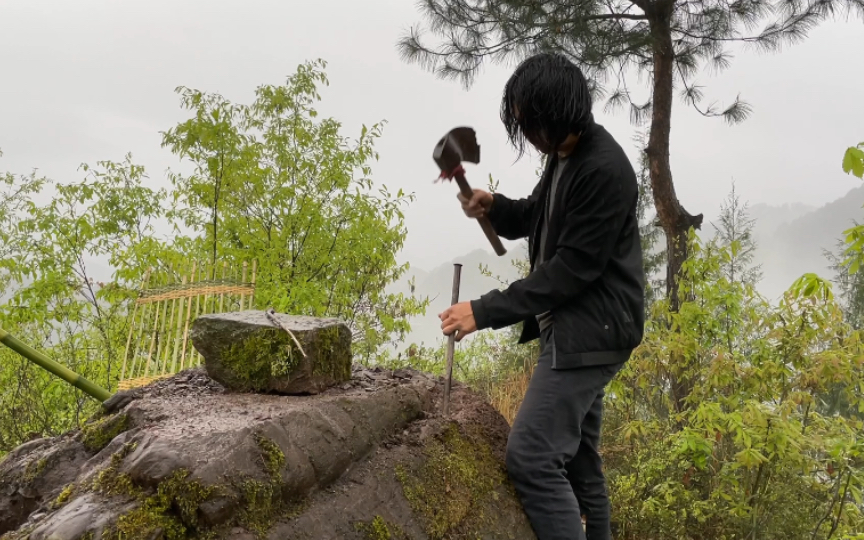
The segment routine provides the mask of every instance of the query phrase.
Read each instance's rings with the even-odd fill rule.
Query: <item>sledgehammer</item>
[[[448,132],[437,144],[433,153],[433,159],[439,167],[441,172],[439,178],[448,180],[455,179],[463,196],[469,199],[473,196],[473,191],[467,182],[464,175],[463,161],[474,163],[479,163],[480,155],[480,148],[477,143],[475,131],[469,127],[457,127]],[[506,250],[487,217],[483,216],[477,220],[494,249],[497,255],[501,256],[505,254]]]

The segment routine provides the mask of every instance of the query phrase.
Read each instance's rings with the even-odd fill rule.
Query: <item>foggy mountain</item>
[[[822,250],[827,249],[833,251],[844,230],[853,225],[853,221],[864,219],[864,185],[851,190],[844,196],[819,208],[800,203],[777,206],[762,204],[749,205],[748,213],[755,220],[754,235],[757,244],[755,263],[762,265],[763,278],[756,288],[770,300],[776,300],[802,273],[813,272],[830,279],[834,277]],[[424,316],[411,319],[412,331],[405,342],[431,346],[444,342],[437,315],[449,306],[454,262],[463,263],[460,296],[460,300],[475,299],[492,289],[502,287],[493,279],[480,274],[479,265],[487,265],[492,274],[508,280],[518,279],[518,271],[512,264],[512,260],[527,257],[524,244],[510,250],[504,257],[497,257],[491,250],[477,249],[453,261],[445,262],[431,270],[411,268],[402,279],[389,288],[395,292],[409,293],[408,281],[413,277],[415,281],[415,295],[429,297],[431,302]],[[719,208],[707,214],[700,237],[709,238],[716,232],[712,223],[718,223]]]

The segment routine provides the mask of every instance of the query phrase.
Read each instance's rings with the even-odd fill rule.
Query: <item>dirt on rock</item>
[[[106,411],[83,428],[53,439],[34,440],[10,453],[0,464],[0,538],[4,540],[193,539],[334,539],[377,540],[400,539],[534,539],[534,535],[505,475],[504,454],[508,429],[506,421],[476,393],[456,383],[451,393],[450,418],[440,416],[443,380],[416,371],[371,369],[354,365],[351,380],[313,396],[291,396],[229,392],[200,369],[191,369],[157,383],[115,396],[106,405]]]

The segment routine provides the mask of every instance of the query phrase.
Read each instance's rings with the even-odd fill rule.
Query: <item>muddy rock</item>
[[[210,378],[202,367],[193,369],[134,391],[79,431],[22,445],[0,462],[2,497],[13,491],[19,503],[14,510],[0,505],[0,539],[9,540],[191,539],[196,538],[259,540],[292,538],[365,540],[374,539],[531,539],[535,538],[507,480],[503,464],[508,428],[503,418],[477,395],[458,383],[452,390],[450,418],[440,417],[442,380],[411,370],[390,371],[353,366],[349,380],[313,395],[236,393]]]
[[[351,334],[347,326],[337,319],[294,316],[276,313],[269,315],[263,311],[244,311],[197,317],[190,329],[191,342],[204,358],[206,370],[210,376],[230,390],[244,392],[272,392],[284,394],[315,394],[349,379],[351,374]]]

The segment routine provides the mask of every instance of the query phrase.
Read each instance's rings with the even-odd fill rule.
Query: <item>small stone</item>
[[[315,394],[349,380],[351,373],[351,333],[346,324],[337,319],[272,314],[279,324],[274,324],[264,311],[245,311],[201,316],[197,318],[190,329],[190,336],[194,346],[203,355],[207,372],[215,380],[231,390],[243,392],[272,392],[284,394]],[[302,353],[291,336],[283,327],[288,328],[302,347]]]

